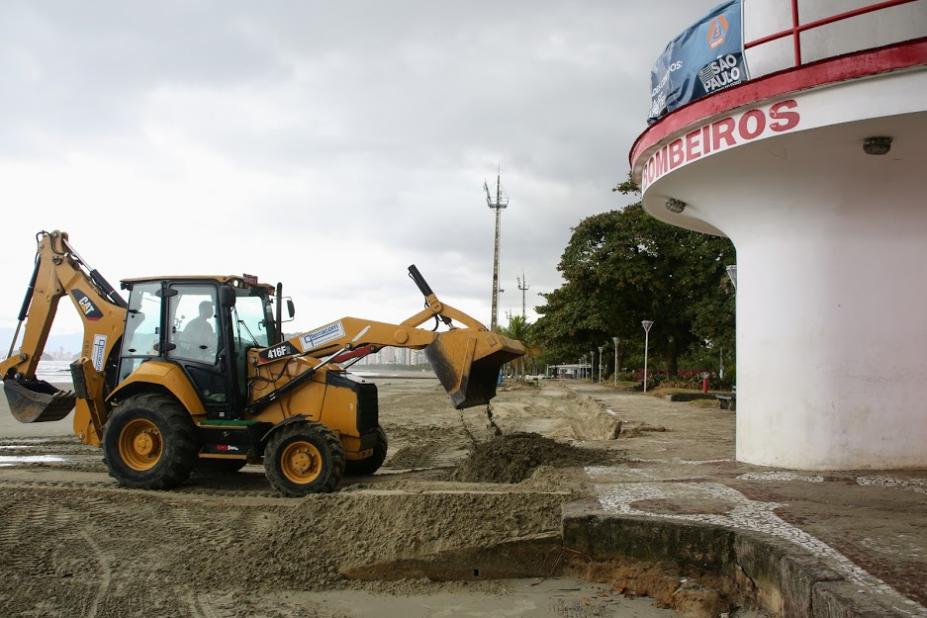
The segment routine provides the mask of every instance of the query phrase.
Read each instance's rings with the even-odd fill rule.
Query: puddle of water
[[[60,463],[66,460],[62,457],[51,455],[39,455],[17,456],[0,455],[0,465],[4,465],[8,466],[21,463]]]

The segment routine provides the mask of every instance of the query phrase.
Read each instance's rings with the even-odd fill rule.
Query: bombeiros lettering
[[[773,121],[768,127],[775,132],[781,132],[789,130],[798,125],[800,121],[800,115],[796,110],[798,104],[796,100],[792,99],[779,102],[771,106],[769,116]]]
[[[694,129],[664,145],[650,156],[642,171],[642,188],[646,189],[651,183],[670,171],[674,170],[703,156],[748,142],[773,133],[781,133],[794,129],[799,125],[801,118],[796,99],[789,99],[774,103],[768,107],[759,107],[747,110],[742,113],[722,118]]]

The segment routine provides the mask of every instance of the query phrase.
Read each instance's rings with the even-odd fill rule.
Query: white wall
[[[688,220],[665,211],[665,199],[671,196],[689,203],[684,214],[701,220],[729,236],[737,248],[738,399],[736,456],[743,462],[803,469],[927,467],[927,208],[923,199],[927,192],[927,103],[924,85],[927,72],[919,71],[867,79],[798,95],[799,107],[811,118],[837,108],[855,110],[859,119],[826,125],[753,142],[694,161],[655,181],[644,195],[645,208],[657,217],[680,224]],[[864,154],[862,146],[864,138],[876,135],[894,136],[891,152],[883,157]],[[885,116],[892,103],[921,110]]]

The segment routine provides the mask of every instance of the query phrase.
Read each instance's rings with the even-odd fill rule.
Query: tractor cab
[[[120,384],[145,362],[155,359],[168,362],[182,369],[203,404],[209,419],[236,419],[242,416],[248,398],[246,361],[248,349],[266,347],[280,341],[280,321],[274,319],[273,304],[279,290],[270,285],[259,283],[255,277],[246,276],[208,276],[131,279],[122,281],[122,287],[129,291],[125,330],[114,383]]]

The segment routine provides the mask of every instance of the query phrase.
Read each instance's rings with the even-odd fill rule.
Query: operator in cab
[[[199,315],[188,323],[183,331],[183,341],[189,346],[194,354],[206,361],[210,361],[215,358],[216,335],[212,325],[209,321],[214,318],[214,306],[212,302],[207,300],[200,303],[199,308]]]

